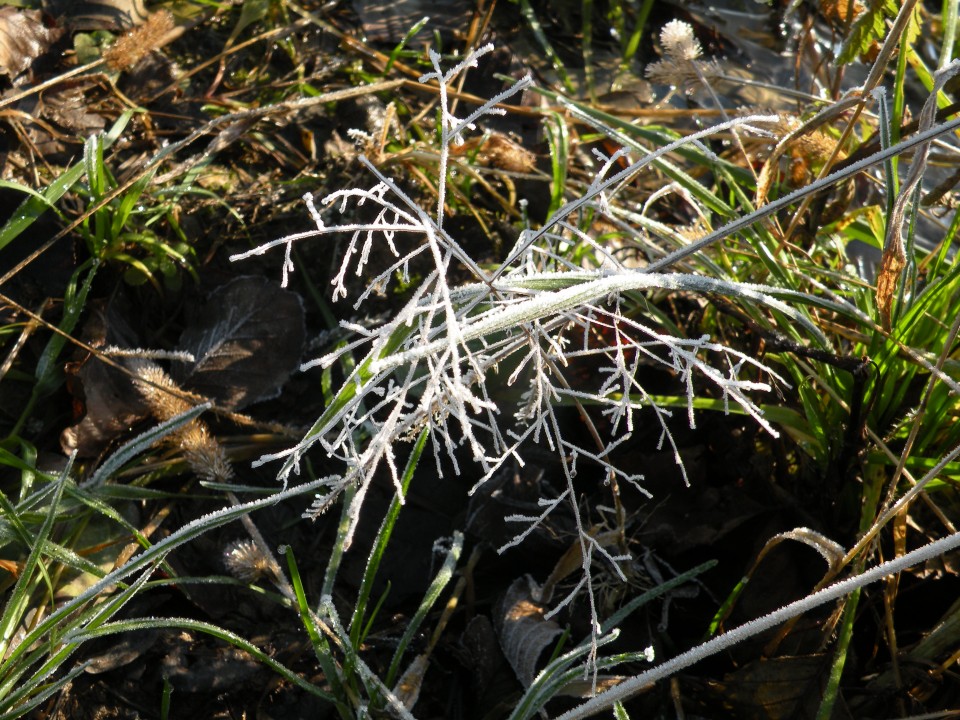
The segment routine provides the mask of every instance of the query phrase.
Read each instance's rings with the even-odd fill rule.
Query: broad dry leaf
[[[126,30],[143,22],[148,16],[144,0],[48,0],[47,8],[50,13],[60,18],[73,30],[87,31],[92,30],[104,30],[119,31]]]
[[[99,456],[112,441],[149,416],[149,410],[127,374],[102,362],[83,351],[66,365],[67,386],[73,397],[76,417],[82,417],[78,423],[65,429],[61,435],[61,448],[67,455],[76,450],[80,458]],[[87,344],[97,348],[109,346],[130,348],[137,347],[139,339],[127,321],[129,310],[120,300],[115,299],[108,304],[93,303],[81,337]]]
[[[277,396],[283,384],[299,365],[305,339],[304,312],[300,298],[296,293],[284,290],[263,277],[245,276],[235,279],[213,292],[182,334],[179,348],[193,355],[195,363],[174,363],[172,376],[183,386],[217,402],[221,407],[236,409]]]
[[[829,659],[823,655],[804,655],[760,659],[749,663],[724,677],[723,681],[716,684],[715,688],[722,693],[724,705],[733,708],[737,717],[764,718],[770,720],[784,720],[801,717],[812,717],[822,694],[822,685],[829,670]]]
[[[8,6],[0,7],[0,73],[15,78],[29,68],[35,59],[46,53],[50,47],[63,34],[59,27],[48,27],[44,24],[43,15],[39,10],[22,10]]]
[[[352,6],[360,19],[364,36],[368,42],[383,42],[389,44],[395,44],[403,40],[411,28],[424,17],[429,16],[431,22],[417,34],[422,38],[432,32],[438,32],[445,37],[449,37],[458,29],[466,27],[473,11],[472,3],[461,0],[446,0],[446,2],[436,2],[432,0],[354,0]]]

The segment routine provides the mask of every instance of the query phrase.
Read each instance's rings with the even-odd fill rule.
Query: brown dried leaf
[[[9,120],[20,125],[22,135],[35,152],[51,163],[68,162],[78,154],[85,138],[103,129],[105,122],[104,116],[98,113],[85,93],[91,82],[86,77],[62,83],[56,87],[39,94],[32,94],[17,101],[15,115]],[[10,89],[4,97],[15,94],[15,89]]]
[[[429,16],[430,23],[419,31],[418,36],[422,37],[434,31],[440,32],[442,36],[449,38],[459,29],[466,27],[473,9],[472,4],[463,0],[448,0],[444,2],[436,2],[432,0],[354,0],[353,7],[360,19],[364,35],[368,42],[383,42],[389,45],[393,45],[403,40],[411,28],[424,17]]]
[[[532,172],[536,167],[536,156],[513,140],[508,136],[501,133],[492,132],[482,137],[469,140],[462,145],[452,149],[454,155],[464,155],[476,153],[476,160],[480,165],[504,170],[511,172],[526,173]]]
[[[748,575],[752,576],[756,568],[766,555],[770,551],[784,541],[789,540],[800,542],[816,550],[827,563],[831,572],[838,568],[846,553],[843,547],[823,534],[809,528],[799,527],[792,530],[778,534],[769,539],[759,553]]]
[[[87,83],[79,83],[73,84],[67,83],[57,89],[43,94],[36,109],[41,116],[74,135],[86,137],[103,129],[105,125],[104,116],[94,111],[86,94]]]
[[[88,659],[84,671],[89,674],[99,674],[111,671],[130,664],[140,658],[155,645],[160,636],[160,630],[139,630],[125,632],[111,639],[113,644],[102,652]]]
[[[412,710],[418,700],[422,686],[425,673],[429,666],[429,655],[424,653],[415,657],[408,668],[398,680],[394,692],[397,698],[407,710]]]
[[[65,429],[61,435],[61,447],[67,455],[75,449],[80,457],[96,457],[116,438],[149,415],[149,409],[128,375],[85,353],[75,361],[67,364],[67,386],[73,395],[78,415],[84,415],[78,423]],[[115,301],[106,306],[98,308],[91,315],[84,328],[82,338],[89,345],[99,348],[109,345],[121,347],[136,347],[138,340],[124,319],[124,311]]]
[[[128,376],[92,357],[80,366],[73,384],[75,397],[82,398],[82,405],[85,411],[83,418],[77,424],[67,428],[61,433],[61,448],[68,455],[75,449],[80,457],[96,457],[116,438],[149,415],[149,410]]]
[[[550,575],[544,583],[540,592],[538,599],[544,602],[550,603],[556,585],[583,567],[583,559],[582,544],[578,538],[572,541],[567,550],[557,562]],[[620,537],[619,533],[615,531],[610,531],[599,533],[597,528],[591,528],[589,534],[594,537],[598,545],[603,547],[615,545]]]
[[[901,274],[906,264],[906,259],[902,242],[888,243],[883,253],[877,275],[876,302],[882,325],[885,330],[889,331],[891,327],[891,313]]]
[[[48,27],[44,24],[42,12],[35,10],[22,10],[8,6],[0,7],[0,73],[15,78],[28,69],[34,60],[47,52],[50,47],[62,34],[62,29],[55,27]]]

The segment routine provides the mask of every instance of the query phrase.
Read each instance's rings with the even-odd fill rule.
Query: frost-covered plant
[[[667,421],[671,410],[658,405],[641,383],[638,372],[643,364],[658,364],[672,371],[686,386],[689,424],[694,425],[693,398],[703,382],[751,416],[772,435],[778,435],[750,395],[785,381],[754,358],[710,339],[670,336],[624,312],[624,294],[652,289],[724,295],[768,307],[801,324],[806,318],[775,297],[771,288],[728,282],[694,274],[645,272],[627,267],[583,229],[585,217],[604,215],[619,187],[663,155],[721,132],[756,132],[758,126],[780,122],[776,116],[753,116],[730,120],[682,139],[632,162],[624,149],[598,160],[599,171],[583,194],[560,208],[539,229],[525,228],[496,272],[482,270],[444,225],[444,211],[451,153],[485,116],[502,113],[497,106],[532,85],[527,76],[461,119],[451,114],[446,88],[493,46],[485,46],[444,73],[438,54],[431,52],[432,71],[420,79],[438,84],[440,109],[438,195],[435,211],[426,210],[364,157],[360,159],[378,181],[372,189],[340,189],[316,203],[311,195],[304,196],[316,229],[287,236],[230,258],[236,260],[284,247],[283,284],[294,269],[290,250],[298,240],[334,235],[348,236],[340,269],[332,281],[334,299],[346,298],[348,274],[366,279],[368,289],[356,299],[356,308],[399,275],[407,283],[412,262],[427,260],[429,269],[397,314],[377,328],[341,323],[355,338],[333,352],[303,365],[328,367],[346,353],[365,352],[321,417],[296,447],[257,461],[284,460],[279,476],[285,482],[314,444],[344,464],[345,472],[330,481],[306,515],[315,516],[329,507],[346,487],[355,485],[347,541],[348,545],[373,476],[386,468],[401,494],[397,453],[425,426],[432,438],[438,473],[444,472],[443,456],[458,474],[464,448],[483,473],[474,491],[509,460],[523,465],[525,447],[532,442],[556,452],[563,474],[563,488],[556,497],[541,500],[539,515],[510,517],[521,529],[508,547],[519,542],[564,503],[576,519],[583,561],[583,579],[554,609],[585,590],[598,629],[591,576],[593,561],[602,558],[618,572],[625,556],[602,545],[589,531],[574,491],[574,480],[585,457],[598,482],[609,484],[616,506],[621,482],[643,491],[643,475],[617,466],[612,454],[633,432],[639,409],[649,409],[682,470],[682,464]],[[492,401],[487,374],[505,367],[510,385],[520,388],[518,405],[512,411]],[[561,406],[577,406],[589,431],[586,441],[566,435],[558,413]],[[593,387],[568,377],[572,362],[586,360],[601,368]],[[598,269],[587,270],[568,259],[573,245],[590,246]],[[378,242],[388,249],[394,260],[378,274],[369,271],[371,254]],[[584,407],[588,403],[609,420],[610,436],[603,437]],[[373,207],[373,219],[327,224],[330,213],[352,218]],[[469,272],[476,280],[454,288],[448,278]]]

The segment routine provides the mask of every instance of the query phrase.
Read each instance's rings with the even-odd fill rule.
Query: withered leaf
[[[5,6],[0,8],[0,73],[15,78],[29,68],[35,59],[43,55],[62,34],[62,29],[55,27],[48,27],[44,24],[42,12],[35,10],[21,10],[13,7]]]
[[[116,31],[128,29],[143,22],[148,15],[144,0],[48,0],[47,7],[50,13],[63,19],[67,25],[74,30],[107,30]]]
[[[85,413],[80,422],[64,430],[61,435],[61,449],[68,454],[76,450],[79,457],[93,457],[98,455],[113,439],[126,432],[149,415],[149,410],[128,376],[94,358],[91,358],[80,367],[73,384],[74,396],[82,396]]]
[[[829,668],[829,662],[824,655],[805,655],[761,659],[750,663],[727,675],[717,688],[723,693],[724,701],[734,707],[741,717],[767,718],[773,720],[813,716],[822,693],[821,688]]]
[[[283,384],[299,365],[305,338],[304,313],[300,297],[261,277],[247,276],[237,278],[213,292],[203,307],[182,334],[179,349],[191,353],[196,361],[192,363],[174,363],[172,376],[184,386],[230,409],[240,409],[253,403],[277,396]]]
[[[533,600],[535,587],[532,579],[527,576],[514,580],[496,609],[494,620],[501,647],[510,665],[525,688],[529,688],[538,672],[538,660],[545,649],[553,644],[562,631],[557,623],[544,618],[544,608]]]
[[[76,404],[85,413],[77,424],[65,429],[61,435],[61,447],[67,455],[76,449],[80,457],[96,457],[113,440],[149,415],[149,410],[127,374],[84,352],[78,359],[67,364],[67,382]],[[84,328],[82,336],[87,344],[100,348],[109,345],[121,347],[137,347],[136,333],[131,329],[125,319],[126,310],[119,301],[115,300],[108,304],[95,306]]]
[[[403,40],[411,28],[425,16],[430,16],[430,24],[419,31],[421,36],[435,31],[446,37],[451,36],[455,30],[465,26],[472,11],[472,5],[464,0],[448,0],[444,2],[434,2],[430,0],[406,0],[399,2],[380,0],[354,0],[352,4],[354,10],[360,18],[364,35],[368,41],[395,44]]]
[[[84,138],[103,129],[106,121],[92,106],[85,93],[89,80],[81,79],[64,83],[39,95],[31,95],[19,101],[16,106],[22,118],[34,118],[34,123],[22,123],[23,132],[37,151],[49,162],[68,161],[78,153]]]
[[[902,243],[889,243],[883,253],[877,275],[876,302],[882,325],[884,329],[889,331],[891,326],[891,314],[893,305],[897,292],[898,283],[902,272],[906,264],[906,260]]]
[[[43,94],[36,109],[41,115],[66,131],[79,136],[86,137],[103,129],[106,122],[103,115],[92,111],[91,104],[85,93],[86,83],[64,83],[53,91]]]

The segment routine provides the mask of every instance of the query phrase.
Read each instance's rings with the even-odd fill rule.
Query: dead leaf
[[[37,109],[42,116],[70,133],[84,138],[103,129],[105,125],[104,115],[92,112],[90,100],[84,95],[89,83],[81,81],[75,84],[63,83],[56,90],[44,93],[39,101]]]
[[[759,660],[748,664],[725,677],[719,688],[724,697],[724,703],[735,708],[738,717],[765,718],[769,720],[776,720],[800,717],[812,717],[822,694],[821,683],[829,670],[829,660],[823,655],[789,656]]]
[[[838,569],[841,562],[846,554],[846,550],[839,544],[817,531],[804,527],[799,527],[792,530],[778,534],[770,538],[758,554],[747,577],[751,577],[759,564],[768,552],[785,540],[791,540],[803,543],[817,551],[828,564],[828,569],[831,573]]]
[[[101,674],[128,665],[144,655],[146,651],[152,648],[160,636],[161,631],[153,629],[137,629],[139,630],[125,632],[116,637],[112,638],[112,643],[105,651],[90,658],[85,666],[85,672],[89,674]]]
[[[422,686],[425,673],[429,666],[429,655],[425,653],[417,656],[410,664],[408,668],[399,679],[393,693],[407,710],[412,710],[418,700]]]
[[[504,520],[509,516],[519,514],[538,514],[543,511],[537,503],[547,490],[543,486],[544,471],[528,466],[522,470],[504,468],[481,486],[470,497],[467,512],[467,531],[497,548],[502,547],[514,539],[518,531],[517,524]],[[535,528],[519,546],[511,548],[511,553],[522,553],[541,562],[543,558],[554,558],[567,548],[559,539],[576,529],[571,514],[564,510],[552,514]]]
[[[528,575],[513,582],[496,608],[494,620],[501,647],[509,663],[525,688],[530,687],[538,672],[538,660],[545,649],[553,645],[562,631],[557,623],[544,619],[544,609],[532,599],[539,592],[535,583]]]
[[[68,81],[39,95],[31,95],[22,99],[16,104],[17,116],[10,118],[10,122],[17,122],[34,150],[48,162],[68,161],[78,154],[85,138],[102,130],[106,122],[104,116],[96,111],[85,93],[91,82],[84,77],[73,81]]]
[[[61,434],[61,448],[66,455],[76,450],[80,458],[96,457],[116,438],[150,415],[148,408],[134,388],[130,378],[122,372],[95,359],[91,359],[80,365],[73,383],[74,396],[83,412],[83,417],[78,423],[65,429]]]
[[[889,331],[891,328],[891,314],[898,287],[900,277],[906,265],[906,259],[902,241],[889,243],[883,253],[877,275],[876,302],[883,329]]]
[[[459,30],[466,27],[473,11],[472,3],[461,0],[448,0],[444,3],[428,0],[353,0],[353,8],[361,20],[363,34],[368,42],[383,42],[392,46],[404,39],[412,27],[423,18],[429,16],[430,22],[414,37],[424,37],[433,32],[439,32],[444,38],[450,38]]]
[[[203,307],[182,334],[179,349],[191,353],[196,361],[192,363],[174,363],[171,375],[183,386],[217,402],[221,407],[237,410],[256,402],[276,397],[284,383],[299,365],[305,339],[304,312],[300,297],[261,277],[246,276],[235,279],[211,293]]]
[[[538,597],[543,602],[550,603],[556,585],[574,573],[583,568],[583,546],[579,538],[572,540],[567,550],[555,565],[550,575],[544,583]],[[594,527],[588,531],[590,536],[594,538],[597,544],[602,547],[615,546],[620,538],[620,534],[615,531],[598,532],[598,528]]]
[[[483,696],[493,680],[496,671],[501,662],[502,654],[498,647],[497,637],[490,619],[484,615],[475,615],[467,624],[460,637],[454,652],[463,667],[468,670],[471,685],[477,698]]]
[[[472,139],[452,149],[452,154],[456,156],[474,156],[478,164],[511,172],[526,173],[532,172],[536,167],[536,156],[531,152],[503,133],[491,132],[484,136]]]
[[[5,6],[0,8],[0,73],[15,78],[29,68],[34,60],[46,53],[50,47],[62,34],[62,29],[58,27],[48,27],[44,22],[43,12],[36,10],[21,10],[13,7]]]
[[[85,31],[94,30],[108,30],[115,31],[128,29],[143,22],[148,15],[144,0],[47,0],[47,10],[56,17],[62,17],[65,23],[73,30]]]
[[[117,437],[148,416],[149,410],[128,375],[84,353],[66,365],[67,386],[74,398],[75,416],[82,418],[78,423],[65,429],[61,435],[61,448],[67,455],[76,450],[81,458],[98,456]],[[92,313],[83,330],[82,339],[89,345],[99,348],[109,345],[121,347],[136,347],[138,342],[136,335],[124,319],[125,312],[116,301],[106,306],[101,306]]]
[[[181,348],[191,347],[196,363],[174,363],[175,381],[184,389],[217,401],[224,408],[235,409],[275,396],[300,360],[305,335],[302,303],[296,294],[279,288],[264,278],[240,277],[228,283],[211,294],[206,304],[187,325],[181,337]],[[114,440],[153,413],[129,375],[84,354],[67,366],[68,386],[76,402],[76,416],[83,419],[61,433],[61,447],[66,454],[76,449],[81,457],[96,457]],[[141,339],[126,321],[129,312],[119,300],[91,315],[84,330],[83,339],[94,347],[139,348]],[[116,362],[132,367],[132,361],[114,358]]]
[[[909,170],[890,211],[887,221],[887,228],[883,254],[877,278],[876,301],[883,328],[888,331],[891,329],[891,313],[901,274],[906,264],[906,257],[902,235],[906,217],[906,209],[922,179],[927,165],[930,146],[930,142],[924,142],[916,151]],[[951,64],[938,71],[934,76],[934,83],[930,94],[924,104],[918,120],[918,131],[923,132],[931,128],[936,120],[937,102],[938,94],[945,84],[957,71],[957,65]]]

